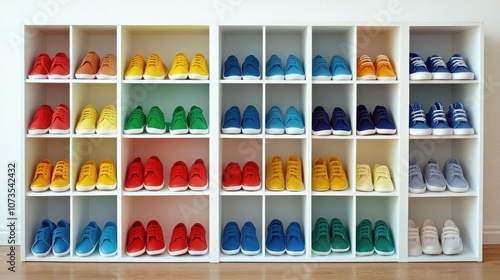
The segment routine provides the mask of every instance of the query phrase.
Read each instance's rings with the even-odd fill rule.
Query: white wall
[[[232,0],[199,0],[181,1],[151,0],[147,1],[127,0],[98,1],[94,0],[79,1],[59,0],[19,0],[4,2],[0,19],[0,28],[2,36],[0,43],[0,103],[3,107],[0,113],[0,140],[0,244],[7,244],[6,211],[6,202],[7,162],[13,160],[19,162],[21,129],[19,119],[20,112],[22,39],[20,35],[23,22],[34,24],[83,24],[87,23],[104,24],[160,24],[196,22],[233,24],[246,23],[262,24],[267,23],[329,23],[350,22],[372,24],[391,22],[441,22],[480,21],[484,22],[485,44],[485,89],[484,206],[484,243],[500,243],[500,188],[497,184],[500,180],[499,166],[500,150],[496,146],[500,133],[497,126],[498,115],[495,110],[500,104],[500,42],[500,18],[498,14],[498,1],[494,0],[471,1],[455,0],[425,0],[415,1],[393,0],[359,0],[355,1],[341,0],[258,0],[254,1]]]

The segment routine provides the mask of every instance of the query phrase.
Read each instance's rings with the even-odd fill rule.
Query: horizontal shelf
[[[109,139],[116,139],[118,136],[118,134],[71,134],[71,138],[92,139],[106,138]]]
[[[262,84],[265,82],[262,79],[260,80],[219,80],[219,83],[224,84]]]
[[[37,134],[39,135],[31,134],[26,134],[25,137],[28,138],[60,138],[64,139],[66,138],[70,138],[71,135],[69,134],[50,134],[46,133],[48,134]]]
[[[371,254],[373,255],[367,256],[356,256],[353,260],[353,261],[358,262],[398,262],[400,261],[398,255],[396,254],[388,256],[382,256],[375,253]]]
[[[379,84],[398,84],[400,83],[399,80],[355,80],[356,84],[362,84],[360,85],[370,84],[374,85]]]
[[[451,139],[449,140],[458,139],[479,139],[479,136],[476,134],[472,135],[447,135],[443,136],[435,135],[422,136],[416,135],[409,135],[409,139],[411,140],[418,139],[446,139],[444,140]]]
[[[466,192],[460,193],[452,192],[448,190],[446,190],[441,192],[437,192],[427,191],[421,194],[413,193],[409,192],[408,196],[411,197],[421,198],[436,197],[471,197],[478,196],[478,192],[473,189],[469,188]]]
[[[412,84],[479,84],[479,80],[410,80],[409,83]]]
[[[81,191],[72,191],[72,195],[75,196],[116,196],[118,195],[118,191],[117,189],[113,190],[105,191],[107,190],[99,190],[95,189],[95,190],[83,192]]]
[[[371,197],[369,196],[378,197],[395,197],[399,196],[399,192],[397,190],[390,192],[375,192],[377,191],[368,192],[356,191],[355,195],[359,197]]]
[[[221,188],[219,193],[220,193],[221,196],[261,196],[265,193],[264,192],[263,188],[265,188],[265,187],[261,187],[261,189],[254,191],[249,191],[241,189],[242,190],[232,191],[227,191]]]
[[[264,80],[264,83],[267,84],[306,84],[307,82],[307,80]]]
[[[141,134],[131,135],[122,134],[122,138],[126,138],[145,139],[161,139],[165,138],[170,139],[188,138],[189,139],[206,139],[210,138],[210,134],[186,134],[174,135],[167,132],[168,133],[162,134],[151,134],[145,133]]]
[[[72,192],[70,190],[63,192],[56,192],[49,190],[42,192],[34,192],[30,190],[26,192],[26,196],[33,197],[67,197],[71,196]]]
[[[32,83],[37,84],[35,83],[52,84],[66,84],[70,83],[71,80],[69,79],[27,79],[26,78],[25,83]]]
[[[352,251],[347,251],[349,252],[341,253],[335,253],[331,252],[331,253],[325,256],[315,255],[317,254],[312,253],[311,256],[311,260],[314,262],[352,262],[356,260],[356,256],[354,256]]]
[[[150,256],[146,254],[136,257],[131,257],[125,254],[119,261],[128,262],[138,262],[136,263],[143,262],[147,263],[162,262],[189,262],[193,263],[196,262],[200,263],[204,262],[208,263],[210,259],[209,257],[209,253],[201,256],[192,256],[186,253],[186,254],[179,256],[170,256],[166,250],[163,254],[154,256]]]
[[[463,250],[460,254],[454,255],[447,255],[443,254],[437,255],[429,255],[423,254],[420,256],[408,256],[408,262],[464,262],[477,261],[481,261],[480,257],[473,253],[471,249],[464,244]],[[478,245],[481,246],[481,244]]]
[[[323,85],[336,84],[334,85],[343,84],[353,84],[356,82],[353,80],[314,80],[313,79],[312,84],[319,84]]]
[[[293,135],[285,134],[279,135],[265,134],[265,138],[268,139],[305,139],[309,136],[306,134]]]
[[[279,191],[273,191],[266,189],[265,190],[265,195],[268,196],[305,196],[307,193],[307,187],[306,187],[301,191],[290,191],[286,189]]]
[[[390,140],[395,140],[399,139],[399,135],[398,134],[392,135],[386,135],[377,134],[373,135],[365,135],[367,136],[360,135],[356,135],[356,139],[361,140]]]
[[[349,140],[356,139],[356,136],[354,135],[342,136],[332,135],[322,136],[316,135],[312,135],[312,139],[324,139],[341,140]],[[378,137],[377,139],[379,139]]]
[[[75,79],[70,81],[74,84],[116,84],[119,82],[116,80],[107,80],[89,79],[85,80],[85,79]]]
[[[262,133],[258,134],[222,134],[222,133],[218,135],[220,138],[235,139],[259,139],[263,138],[264,135]]]
[[[207,196],[211,193],[209,189],[202,191],[196,191],[190,190],[174,192],[169,190],[167,186],[164,186],[164,188],[160,190],[156,191],[152,191],[144,189],[142,189],[138,191],[127,191],[123,190],[122,193],[123,196],[188,196],[203,195]]]
[[[353,196],[354,194],[353,189],[348,187],[347,189],[339,191],[332,190],[322,191],[312,191],[312,196]]]
[[[63,262],[61,261],[68,262],[122,262],[125,260],[116,255],[112,257],[104,257],[100,256],[98,252],[94,252],[93,254],[87,257],[72,256],[68,255],[63,257],[57,257],[51,254],[45,257],[36,257],[30,253],[31,254],[27,255],[25,261],[49,262]]]
[[[209,84],[210,80],[211,79],[205,80],[170,80],[166,79],[164,80],[122,80],[121,82],[124,84]]]

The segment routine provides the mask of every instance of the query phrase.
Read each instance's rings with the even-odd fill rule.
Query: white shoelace
[[[436,228],[432,226],[425,226],[422,230],[422,241],[428,240],[433,241],[437,241],[439,240],[438,236],[438,232]]]
[[[410,228],[412,227],[408,228],[408,240],[414,240],[418,242],[416,243],[420,243],[419,235],[419,231],[418,228]]]
[[[412,117],[411,116],[412,122],[422,122],[426,123],[426,121],[425,114],[423,110],[416,110],[411,113]]]
[[[411,58],[411,62],[414,67],[425,67],[427,70],[427,68],[423,60],[421,59],[423,58],[417,57],[413,57],[415,58]]]
[[[432,121],[434,122],[438,122],[442,121],[443,122],[447,122],[446,117],[446,116],[443,110],[434,110],[432,116]]]
[[[434,66],[437,67],[442,67],[447,68],[446,64],[442,58],[440,57],[431,57],[431,60]]]
[[[451,63],[454,68],[461,67],[467,67],[467,66],[463,58],[461,57],[454,57],[452,58],[451,59]]]
[[[449,239],[460,240],[460,236],[458,228],[452,227],[443,227],[443,229],[441,237],[442,240]]]
[[[461,109],[455,109],[453,115],[455,121],[458,122],[468,122],[468,118],[466,113],[465,110]]]

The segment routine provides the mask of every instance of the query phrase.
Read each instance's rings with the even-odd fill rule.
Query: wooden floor
[[[210,264],[160,264],[116,263],[52,263],[20,262],[19,247],[16,252],[15,272],[8,271],[8,246],[0,246],[0,279],[104,279],[232,279],[249,279],[253,280],[262,279],[379,279],[500,279],[500,245],[484,245],[483,263],[325,263],[307,263],[303,264],[275,263],[232,263]]]

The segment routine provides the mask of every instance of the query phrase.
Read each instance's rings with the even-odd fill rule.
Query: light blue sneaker
[[[242,76],[242,74],[238,60],[234,55],[230,55],[227,59],[224,64],[224,72],[223,76],[224,80],[241,80]]]
[[[271,80],[284,80],[285,75],[285,71],[284,71],[282,62],[280,58],[277,55],[273,54],[268,61],[266,65],[266,79]]]
[[[257,110],[254,106],[250,105],[248,105],[243,114],[241,125],[243,134],[259,134],[261,131],[261,126],[259,114]]]
[[[442,58],[436,55],[432,55],[427,58],[426,63],[427,68],[431,74],[432,78],[432,79],[439,80],[447,80],[451,79],[451,74],[446,64]]]
[[[224,227],[224,229],[222,235],[221,245],[221,249],[224,254],[231,255],[237,254],[240,250],[240,242],[241,236],[239,228],[237,223],[233,221],[227,223]]]
[[[41,221],[41,226],[36,233],[34,242],[31,248],[31,251],[35,257],[45,257],[51,252],[52,248],[52,236],[54,229],[55,231],[56,226],[53,222],[47,219]]]
[[[253,55],[248,55],[245,59],[242,65],[242,76],[243,80],[259,80],[261,77],[259,60]]]
[[[464,176],[461,166],[456,158],[451,157],[446,160],[445,165],[444,171],[446,180],[446,185],[448,189],[452,192],[467,192],[469,185],[467,181]]]
[[[283,255],[286,249],[285,240],[285,236],[282,222],[277,219],[273,219],[268,226],[267,230],[266,245],[266,253],[273,255]]]
[[[451,78],[454,80],[472,80],[474,79],[474,75],[470,70],[465,62],[463,58],[460,54],[454,54],[449,60],[447,64],[449,70],[450,70],[451,74]]]
[[[409,161],[409,192],[414,193],[424,193],[426,190],[426,186],[421,169],[417,162],[415,158],[411,158]]]
[[[285,130],[285,126],[283,118],[281,109],[277,106],[272,106],[266,115],[266,126],[265,130],[266,134],[279,135],[284,134]]]
[[[83,229],[80,241],[75,250],[76,255],[81,257],[85,257],[90,255],[94,252],[98,245],[101,234],[101,230],[94,220],[92,221]]]
[[[305,132],[305,128],[302,114],[293,106],[291,106],[287,109],[285,119],[285,130],[286,134],[295,135],[299,134],[303,134]]]
[[[252,222],[248,221],[247,221],[242,228],[241,245],[241,250],[243,254],[248,255],[257,255],[260,251],[260,244],[256,234],[256,230],[255,227]]]
[[[331,73],[328,67],[327,62],[321,55],[316,55],[313,60],[313,64],[312,77],[313,80],[331,80]]]
[[[431,106],[429,111],[426,116],[428,122],[432,130],[433,135],[453,135],[453,129],[449,126],[444,110],[443,106],[440,102],[436,101],[433,106]]]
[[[410,104],[409,113],[409,134],[412,135],[430,135],[432,134],[432,130],[427,123],[427,120],[424,111],[421,106],[418,102],[413,102]]]
[[[236,106],[232,106],[231,108],[227,110],[224,116],[222,127],[222,133],[227,134],[237,134],[241,133],[241,120],[240,111],[238,107]]]
[[[474,134],[474,130],[470,124],[464,107],[460,102],[458,102],[449,105],[449,109],[446,115],[447,120],[449,125],[453,130],[453,134],[458,135],[469,135]]]
[[[330,70],[332,74],[332,80],[351,80],[352,78],[352,74],[346,62],[342,57],[338,55],[334,55],[331,60],[330,66]]]
[[[294,256],[301,255],[305,253],[305,243],[303,235],[301,229],[300,224],[296,222],[292,222],[287,228],[286,233],[286,254]]]
[[[57,226],[52,235],[52,242],[53,246],[52,250],[54,255],[58,257],[62,257],[67,255],[70,251],[70,224],[64,220],[60,220],[57,224]]]
[[[115,223],[111,221],[107,221],[105,225],[100,238],[99,243],[99,252],[101,256],[105,257],[109,257],[113,256],[117,254],[117,227]]]
[[[444,176],[436,160],[431,158],[425,166],[424,169],[424,177],[426,182],[427,188],[430,191],[444,191],[446,188],[446,181]]]
[[[303,80],[305,79],[305,75],[301,61],[294,55],[289,55],[286,66],[285,77],[286,80]]]
[[[431,74],[428,70],[425,63],[421,57],[418,54],[414,53],[410,53],[409,56],[410,76],[410,80],[428,80],[432,79],[432,75]]]

